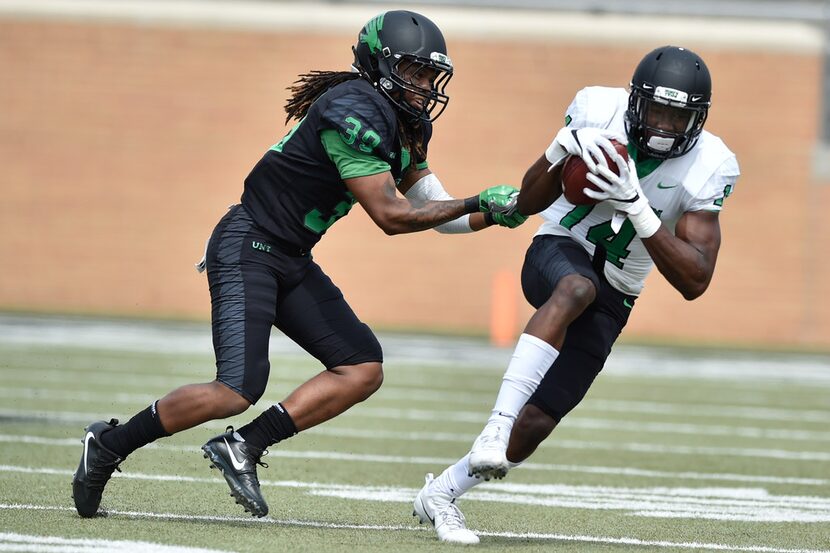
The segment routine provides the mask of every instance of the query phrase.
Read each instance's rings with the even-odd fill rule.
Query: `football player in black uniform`
[[[82,458],[73,479],[73,496],[78,513],[87,518],[97,513],[105,483],[128,454],[152,441],[209,421],[240,414],[263,395],[269,374],[268,344],[272,324],[322,362],[326,369],[297,388],[287,398],[235,432],[232,428],[203,445],[205,458],[222,471],[237,502],[255,516],[265,516],[269,509],[261,494],[256,469],[265,448],[342,413],[376,391],[383,380],[381,347],[371,330],[356,317],[340,291],[313,260],[310,252],[326,231],[358,202],[381,229],[389,235],[435,228],[443,232],[471,232],[495,224],[513,228],[525,220],[513,210],[516,188],[497,185],[463,201],[451,198],[427,165],[426,156],[432,126],[449,101],[444,88],[454,72],[441,31],[429,19],[409,11],[389,11],[370,20],[361,31],[354,49],[353,72],[315,71],[300,77],[286,106],[288,118],[298,120],[288,134],[265,153],[246,179],[240,205],[233,206],[213,230],[202,268],[206,267],[212,303],[212,327],[217,370],[214,382],[181,386],[119,426],[117,420],[93,422],[86,429]]]

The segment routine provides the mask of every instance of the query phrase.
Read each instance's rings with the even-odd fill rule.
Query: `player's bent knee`
[[[383,382],[383,366],[379,363],[363,363],[359,365],[355,365],[355,371],[359,376],[360,383],[365,395],[364,400],[376,392],[377,392]]]
[[[383,382],[384,375],[381,363],[376,362],[374,363],[367,363],[362,365],[363,367],[361,370],[364,388],[367,393],[366,397],[368,397],[379,389]]]
[[[213,398],[214,408],[216,418],[224,418],[240,414],[247,410],[253,403],[247,399],[237,391],[225,385],[219,381],[213,381],[215,393]]]
[[[233,402],[229,403],[226,408],[227,413],[225,417],[237,415],[242,413],[246,411],[246,410],[253,404],[241,396],[236,396]]]
[[[513,427],[513,431],[522,442],[534,448],[546,438],[557,425],[557,421],[539,408],[531,404],[527,404],[521,411]]]
[[[593,282],[589,279],[581,275],[573,274],[565,277],[560,280],[555,289],[552,297],[558,301],[563,301],[574,305],[574,307],[583,310],[595,300],[596,296],[596,288]]]
[[[334,373],[339,374],[347,378],[353,390],[359,397],[358,401],[362,401],[366,399],[379,389],[383,381],[383,371],[381,362],[369,362],[348,366],[342,366],[331,369]]]

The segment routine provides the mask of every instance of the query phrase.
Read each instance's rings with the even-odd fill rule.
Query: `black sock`
[[[124,458],[137,449],[162,437],[172,435],[164,429],[159,419],[156,409],[157,400],[152,405],[136,414],[127,423],[118,426],[101,434],[101,443],[107,448]]]
[[[246,442],[258,448],[263,449],[298,433],[293,421],[281,404],[276,404],[261,414],[250,423],[238,429],[238,432]]]

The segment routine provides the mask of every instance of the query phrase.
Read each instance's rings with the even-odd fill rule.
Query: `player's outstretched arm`
[[[376,225],[389,235],[421,231],[449,221],[467,213],[478,210],[478,201],[472,202],[465,200],[436,201],[426,202],[419,206],[414,206],[407,200],[397,195],[394,179],[389,171],[345,180],[346,185]]]
[[[406,173],[397,187],[399,192],[405,196],[410,202],[415,203],[431,200],[439,201],[456,199],[444,189],[441,182],[428,168],[411,170]],[[455,234],[475,232],[491,226],[492,222],[487,220],[483,212],[468,214],[432,228],[437,231],[446,234]]]
[[[521,191],[518,197],[517,209],[522,214],[527,216],[541,212],[554,202],[562,194],[561,181],[561,164],[553,167],[544,154],[527,169],[522,181]]]
[[[397,195],[394,179],[389,171],[382,173],[343,180],[345,184],[372,219],[384,232],[390,235],[420,231],[428,229],[457,218],[462,215],[490,211],[491,207],[509,204],[516,189],[508,186],[497,186],[489,188],[477,195],[462,200],[428,201],[415,204]]]
[[[676,224],[674,236],[664,225],[650,238],[642,240],[658,269],[673,287],[677,289],[686,300],[692,300],[702,295],[710,284],[714,271],[721,240],[718,212],[704,211],[686,212]]]

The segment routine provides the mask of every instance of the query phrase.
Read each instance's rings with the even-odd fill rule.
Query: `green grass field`
[[[289,351],[274,354],[268,392],[258,406],[242,416],[193,429],[136,452],[122,465],[123,473],[110,481],[102,504],[109,516],[81,520],[74,511],[69,483],[79,460],[83,427],[92,420],[116,417],[124,420],[177,385],[212,379],[213,359],[209,348],[116,347],[110,338],[99,348],[33,326],[30,339],[0,339],[0,551],[237,551],[419,551],[445,549],[432,532],[411,516],[413,499],[427,472],[438,473],[465,453],[489,414],[509,352],[482,347],[479,357],[466,357],[449,347],[443,360],[421,349],[387,351],[386,380],[379,393],[342,416],[272,448],[260,477],[272,513],[264,519],[248,518],[232,500],[219,473],[209,470],[198,446],[229,424],[241,425],[317,371],[317,362]],[[459,502],[470,528],[481,535],[480,549],[491,551],[675,551],[830,552],[830,358],[818,356],[720,354],[620,346],[587,397],[528,462],[501,482],[482,484]],[[156,340],[181,343],[179,331],[162,326]],[[14,318],[5,320],[5,335],[16,326]]]

